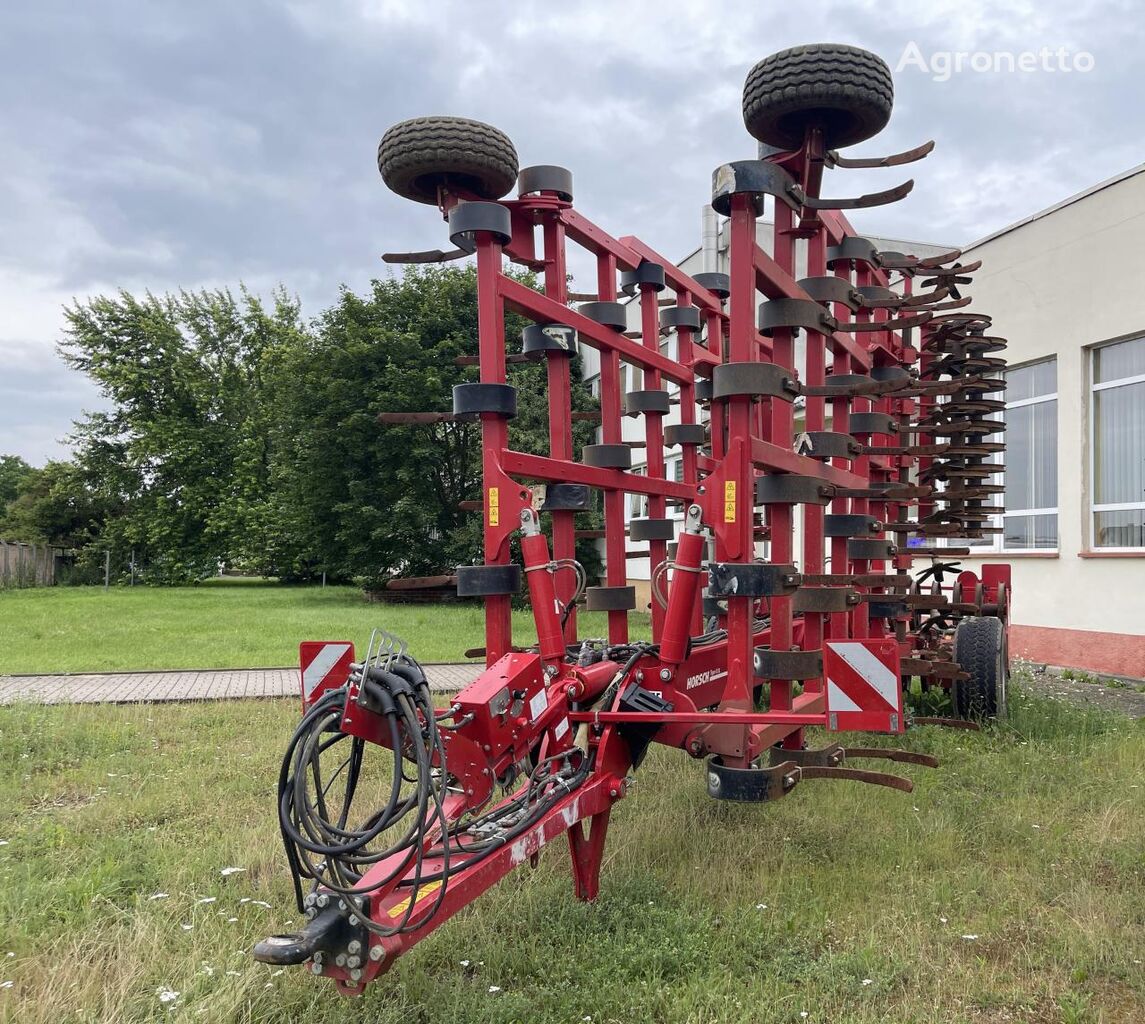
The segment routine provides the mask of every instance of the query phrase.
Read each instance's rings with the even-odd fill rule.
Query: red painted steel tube
[[[563,354],[549,354],[546,364],[549,407],[549,453],[551,458],[569,461],[573,460],[573,444],[571,420],[571,360]],[[547,213],[543,223],[544,257],[545,261],[544,282],[546,297],[564,305],[567,301],[567,266],[565,252],[565,229],[556,213]],[[575,512],[561,510],[552,512],[553,556],[557,559],[574,559],[576,554],[575,529]],[[566,573],[556,579],[557,593],[564,605],[572,599],[575,583]],[[577,636],[576,606],[570,610],[566,625],[565,636],[571,643]]]
[[[626,236],[620,239],[620,243],[643,258],[660,265],[664,268],[667,283],[677,294],[678,304],[696,304],[706,311],[724,316],[721,302],[713,293],[702,287],[691,277],[639,239],[632,236]],[[690,299],[688,303],[680,301],[685,295]]]
[[[624,514],[625,492],[616,490],[606,490],[604,495],[606,584],[611,587],[625,586],[627,582],[626,546],[624,527]],[[622,444],[620,362],[618,351],[614,346],[600,351],[601,383],[602,443]],[[617,260],[614,254],[602,253],[597,258],[598,295],[602,301],[614,301],[616,297]],[[626,643],[629,635],[627,611],[608,611],[608,637],[613,644]],[[642,347],[633,345],[639,351],[643,351]]]
[[[497,290],[508,308],[521,313],[538,323],[564,323],[575,328],[582,343],[601,350],[602,360],[606,350],[622,356],[625,362],[643,368],[654,368],[670,379],[679,382],[685,380],[690,372],[673,360],[626,337],[622,333],[588,318],[576,310],[561,304],[507,276],[501,275],[497,281]],[[615,281],[610,290],[613,302],[616,296]],[[604,294],[598,285],[598,293],[604,301]],[[608,262],[610,257],[602,257],[603,261]]]
[[[582,483],[606,491],[624,491],[650,495],[656,493],[686,501],[693,496],[694,489],[685,484],[672,481],[651,481],[641,474],[628,473],[618,470],[587,466],[581,463],[568,464],[541,456],[507,450],[502,456],[502,464],[506,472],[544,480]]]
[[[700,567],[706,546],[706,540],[702,533],[684,531],[679,535],[674,569],[668,596],[668,602],[660,648],[660,659],[670,665],[677,665],[684,661],[688,650],[691,629],[702,577]]]
[[[753,254],[756,248],[756,214],[752,199],[745,194],[732,197],[730,235],[731,294],[729,301],[729,360],[736,362],[756,361],[758,357],[756,318],[756,278]],[[750,442],[753,431],[753,410],[750,396],[742,395],[726,400],[726,424],[730,443],[725,459],[730,467],[721,494],[714,505],[723,513],[724,532],[735,537],[734,549],[750,559],[754,546],[754,473]],[[727,681],[721,706],[743,708],[750,707],[754,683],[753,668],[753,599],[746,597],[732,597],[727,600]],[[717,530],[717,561],[729,560],[728,549]]]
[[[665,498],[661,481],[665,480],[665,467],[662,413],[645,413],[646,462],[645,473],[649,480],[657,482],[657,490],[648,496],[648,516],[654,519],[664,519],[666,514]],[[652,285],[642,285],[639,294],[642,344],[649,349],[660,350],[658,292]],[[666,542],[662,540],[648,541],[650,573],[654,571],[666,558]],[[654,642],[659,642],[664,624],[664,611],[654,599],[651,606],[652,636]],[[645,367],[643,387],[647,389],[660,389],[662,385],[661,375],[656,369]]]
[[[568,717],[572,723],[588,722],[606,724],[633,723],[699,723],[716,725],[771,726],[775,725],[796,727],[813,726],[826,726],[827,713],[805,713],[784,711],[772,712],[703,711],[643,712],[602,711],[598,712],[571,712]]]
[[[479,232],[476,239],[479,352],[481,383],[505,384],[506,380],[505,348],[503,307],[497,287],[502,261],[502,248],[488,232]],[[485,643],[487,665],[492,665],[512,647],[511,598],[506,594],[487,597],[486,602]],[[497,415],[481,414],[483,474],[485,480],[496,479],[500,469],[498,461],[501,452],[508,447],[508,422]],[[510,561],[509,547],[492,528],[498,525],[494,518],[499,515],[487,494],[484,540],[484,554],[486,564],[507,565]]]
[[[565,654],[565,643],[560,621],[562,606],[557,597],[554,574],[551,569],[547,540],[541,532],[523,535],[520,542],[530,600],[537,631],[541,658],[547,662],[556,663],[563,661]]]
[[[793,563],[794,506],[787,504],[774,504],[769,507],[771,532],[770,561],[781,564]],[[794,269],[795,255],[792,234],[792,211],[784,203],[775,203],[773,248],[776,264],[789,275]],[[781,651],[791,650],[792,645],[792,599],[782,595],[769,599],[773,649]],[[791,402],[773,399],[771,403],[770,416],[764,423],[765,439],[781,447],[791,445],[793,440],[793,411]],[[773,332],[773,363],[786,368],[794,378],[794,339],[792,328],[776,328]],[[771,680],[770,703],[773,709],[788,712],[791,708],[793,689],[790,680]],[[811,348],[817,336],[813,335],[807,340],[807,348]]]

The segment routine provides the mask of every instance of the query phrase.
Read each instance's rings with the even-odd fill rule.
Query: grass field
[[[0,591],[0,674],[191,668],[285,667],[296,663],[301,639],[348,639],[364,647],[373,628],[381,626],[403,637],[420,661],[462,661],[465,649],[484,645],[483,608],[479,605],[403,605],[367,603],[359,589],[348,587],[290,587],[266,584],[228,582],[180,588],[57,588]],[[525,644],[536,641],[531,617],[526,611],[514,613],[514,637]],[[581,614],[581,635],[605,635],[604,613]]]
[[[588,906],[572,900],[566,852],[557,843],[419,946],[358,1001],[337,999],[329,985],[296,969],[281,974],[248,959],[255,940],[295,923],[271,796],[279,753],[297,713],[292,700],[196,705],[0,709],[0,1020],[30,1024],[139,1024],[150,1021],[339,1024],[343,1022],[789,1022],[793,1024],[1106,1024],[1145,1021],[1145,727],[1125,719],[1078,711],[1018,693],[1010,721],[978,735],[921,728],[904,744],[940,755],[939,771],[902,766],[918,782],[914,794],[810,780],[772,807],[722,805],[706,798],[702,766],[675,751],[654,748],[612,820],[600,901]]]

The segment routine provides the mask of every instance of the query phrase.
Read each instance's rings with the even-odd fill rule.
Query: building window
[[[1008,371],[1005,376],[1007,382],[1005,418],[1006,425],[1005,486],[1002,544],[1004,551],[1054,549],[1058,547],[1057,444],[1057,386],[1056,359],[1051,359]]]
[[[970,542],[972,547],[1004,551],[1056,550],[1058,545],[1057,470],[1057,418],[1056,359],[1050,359],[1006,371],[1007,391],[986,397],[1006,400],[1005,410],[998,414],[1007,424],[1006,431],[983,439],[1006,442],[1006,452],[993,460],[1005,465],[1005,474],[992,478],[992,482],[1004,484],[1003,514],[993,517],[992,526],[1001,530],[987,540]],[[998,504],[997,500],[986,498],[987,503]]]
[[[1095,348],[1092,353],[1091,426],[1092,547],[1096,548],[1137,549],[1145,547],[1145,337]]]
[[[643,516],[644,511],[645,496],[640,493],[629,492],[629,518],[638,518]],[[646,471],[644,467],[632,467],[631,472],[636,475],[644,475]]]

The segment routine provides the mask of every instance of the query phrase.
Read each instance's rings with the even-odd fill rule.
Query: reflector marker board
[[[877,639],[843,641],[829,641],[825,644],[824,667],[828,729],[832,731],[878,731],[896,733],[904,731],[899,653],[897,645],[892,641]]]
[[[326,690],[338,688],[347,682],[354,657],[354,645],[349,642],[308,641],[300,644],[301,688],[304,708],[309,708]]]

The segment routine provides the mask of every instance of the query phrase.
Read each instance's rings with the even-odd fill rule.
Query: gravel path
[[[1129,683],[1122,686],[1111,686],[1100,683],[1066,678],[1057,673],[1042,669],[1024,677],[1023,683],[1035,692],[1058,699],[1062,699],[1079,704],[1091,705],[1125,714],[1137,719],[1145,718],[1145,694],[1138,689],[1139,684]]]

